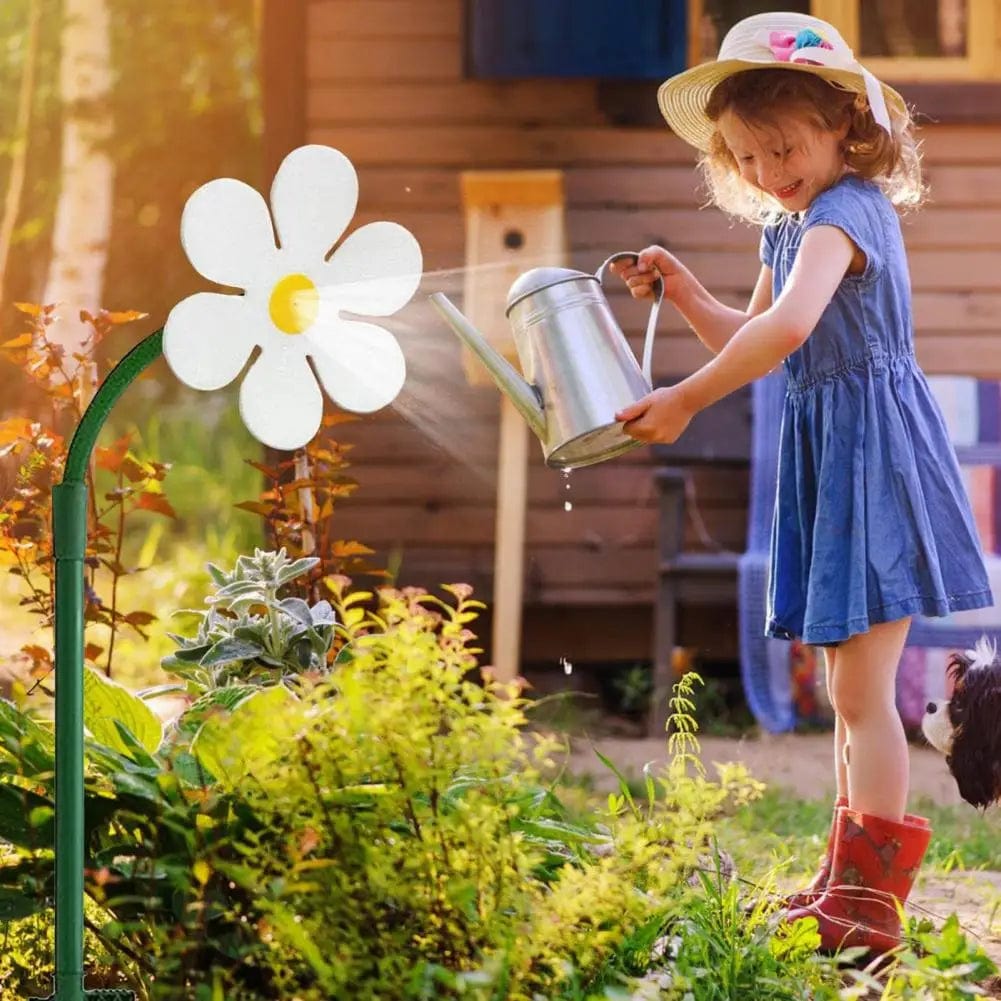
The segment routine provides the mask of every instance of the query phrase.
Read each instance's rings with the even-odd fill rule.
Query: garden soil
[[[753,776],[771,786],[785,788],[798,798],[834,800],[831,734],[785,734],[735,738],[700,736],[701,758],[708,767],[712,762],[743,762]],[[937,922],[954,911],[969,934],[976,937],[993,960],[1001,967],[1001,872],[957,871],[922,875],[909,904],[912,911],[926,914]],[[614,762],[626,775],[639,776],[646,762],[664,762],[667,757],[666,739],[596,738],[593,742],[578,738],[573,741],[570,770],[591,776],[598,790],[612,791],[617,780],[594,755],[595,748]],[[938,804],[951,805],[963,803],[941,755],[927,746],[910,747],[912,799],[927,797]],[[1001,998],[1001,980],[991,996]]]

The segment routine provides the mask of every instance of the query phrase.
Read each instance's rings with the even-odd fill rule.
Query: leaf
[[[208,772],[222,783],[234,783],[279,759],[301,724],[305,705],[281,684],[256,691],[237,704],[230,714],[221,713],[209,716],[199,730],[191,744],[191,752]]]
[[[245,460],[249,465],[261,472],[270,479],[277,480],[280,478],[280,474],[278,470],[253,460]]]
[[[218,588],[213,600],[224,599],[252,594],[259,595],[262,602],[265,596],[263,586],[260,581],[240,579],[233,581]]]
[[[33,662],[37,663],[52,664],[52,657],[50,652],[47,648],[34,644],[27,644],[21,647],[21,652],[30,658]]]
[[[157,620],[157,616],[151,613],[143,611],[134,611],[123,616],[123,621],[132,626],[137,627],[145,626],[150,624]]]
[[[55,811],[53,807],[46,805],[38,806],[31,810],[28,815],[28,821],[31,826],[36,828],[43,826],[53,820],[55,815]]]
[[[276,576],[276,584],[280,586],[307,572],[320,563],[319,559],[315,557],[305,557],[294,561],[281,569]]]
[[[121,471],[126,478],[132,482],[140,482],[148,479],[148,472],[145,466],[131,455],[126,455],[121,465]]]
[[[211,648],[209,644],[178,649],[172,654],[166,655],[161,661],[161,665],[165,668],[182,665],[199,663],[204,654]]]
[[[54,767],[54,740],[52,732],[44,728],[30,716],[22,712],[13,703],[0,699],[0,746],[16,760],[22,762],[28,774],[35,778],[52,772]]]
[[[129,729],[119,720],[114,720],[119,737],[128,750],[128,756],[141,767],[155,771],[159,769],[159,763],[133,735]]]
[[[0,344],[0,348],[10,350],[30,347],[34,341],[31,333],[25,333],[6,341]]]
[[[98,468],[104,469],[113,473],[117,473],[128,452],[131,436],[126,434],[113,443],[113,445],[106,447],[100,447],[95,450],[95,461]]]
[[[39,304],[23,302],[15,302],[14,305],[17,310],[31,317],[38,317],[43,311],[43,307]]]
[[[29,895],[19,890],[0,886],[0,922],[14,921],[28,917],[43,910],[46,905],[44,895],[40,894],[36,896]]]
[[[31,440],[33,431],[33,424],[29,419],[20,417],[13,417],[0,421],[0,445],[7,445],[18,441]]]
[[[275,505],[252,501],[245,501],[233,505],[237,508],[251,512],[259,515],[266,516],[270,515],[275,509]]]
[[[625,802],[629,804],[631,810],[636,813],[636,806],[627,779],[617,767],[610,759],[595,748],[594,750],[596,755],[607,768],[612,771],[618,780],[619,789]]]
[[[350,628],[357,625],[365,619],[365,611],[361,608],[346,608],[342,614],[343,625]]]
[[[148,313],[132,310],[125,311],[106,311],[102,313],[102,318],[114,325],[118,325],[127,323],[148,317]]]
[[[255,659],[264,652],[262,646],[245,640],[228,637],[214,644],[198,662],[203,666],[209,666],[236,661]]]
[[[0,783],[0,840],[22,848],[49,847],[54,843],[54,825],[52,821],[39,828],[32,826],[29,819],[34,810],[45,807],[54,808],[52,801],[33,792],[7,783]]]
[[[284,598],[279,604],[279,607],[287,614],[294,619],[301,625],[306,628],[312,627],[313,623],[310,609],[307,603],[300,598],[294,597]]]
[[[138,495],[136,506],[140,509],[154,512],[162,514],[173,519],[177,518],[176,513],[166,498],[163,494],[146,491]]]
[[[335,558],[343,558],[355,556],[371,555],[376,551],[356,541],[337,540],[331,545],[331,556]]]
[[[325,600],[321,600],[314,605],[310,610],[310,614],[313,626],[331,626],[336,624],[336,615],[330,603]]]
[[[258,686],[243,684],[234,684],[221,688],[209,690],[188,708],[182,716],[183,722],[196,717],[201,723],[208,713],[222,709],[228,713],[235,709],[238,704],[259,690]]]
[[[151,754],[159,747],[163,737],[163,729],[159,719],[144,701],[121,685],[89,667],[84,668],[84,723],[95,740],[129,757],[133,757],[128,742],[123,740],[118,728],[118,724],[126,727],[141,747]]]

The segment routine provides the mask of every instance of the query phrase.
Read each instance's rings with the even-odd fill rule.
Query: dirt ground
[[[737,739],[703,736],[699,738],[703,762],[744,762],[753,776],[772,786],[785,788],[799,798],[833,800],[832,737],[828,734],[806,735],[766,735]],[[924,913],[937,923],[955,911],[968,935],[979,940],[986,952],[1001,968],[1001,872],[953,871],[947,874],[922,874],[908,905],[912,913]],[[940,804],[951,805],[963,803],[941,755],[929,747],[911,746],[911,795],[915,799],[925,796]],[[668,757],[665,739],[604,738],[595,740],[593,746],[607,756],[627,775],[639,775],[646,762],[662,762]],[[596,760],[590,741],[575,741],[570,766],[572,771],[593,775],[597,789],[613,790],[616,778]]]
[[[829,734],[764,734],[759,736],[736,739],[699,735],[702,760],[706,763],[735,761],[744,763],[755,777],[771,785],[789,789],[799,798],[832,800],[834,793],[832,738]],[[951,805],[962,803],[955,784],[940,753],[927,746],[910,746],[911,790],[914,797],[927,796],[937,803]],[[638,775],[647,761],[661,762],[667,759],[667,746],[664,738],[650,739],[599,738],[593,744],[627,773],[631,770]],[[614,778],[598,764],[592,769],[590,763],[597,761],[587,741],[577,741],[574,746],[572,769],[590,771],[608,783],[608,789],[614,788]]]

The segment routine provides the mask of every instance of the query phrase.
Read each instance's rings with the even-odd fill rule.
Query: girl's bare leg
[[[847,765],[847,790],[851,809],[896,821],[901,821],[906,808],[909,780],[909,760],[905,732],[896,707],[896,674],[910,624],[910,618],[873,626],[868,633],[852,637],[838,647],[831,686],[835,711],[845,726],[845,739],[850,747]]]
[[[836,783],[836,794],[838,798],[848,796],[848,785],[847,766],[845,753],[847,730],[844,720],[835,708],[834,743],[834,760]],[[834,698],[834,678],[837,661],[837,647],[832,647],[824,648],[826,686],[827,694],[832,707],[837,707]]]

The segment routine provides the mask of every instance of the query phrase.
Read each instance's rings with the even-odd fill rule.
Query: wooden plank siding
[[[360,175],[360,203],[354,225],[386,217],[410,228],[424,248],[426,277],[415,301],[390,322],[407,356],[411,376],[396,408],[338,428],[341,440],[350,441],[358,494],[339,508],[340,530],[400,559],[402,581],[431,585],[440,580],[470,579],[489,595],[492,560],[498,396],[492,388],[466,386],[457,341],[425,303],[426,294],[437,289],[459,298],[465,239],[458,180],[461,170],[557,168],[565,173],[570,264],[591,271],[613,251],[659,242],[678,253],[708,286],[730,304],[745,303],[758,270],[758,232],[704,208],[691,150],[663,128],[613,126],[602,109],[595,80],[479,81],[465,77],[463,0],[295,0],[305,8],[304,140],[336,146],[352,159]],[[1001,376],[1001,127],[933,125],[922,130],[931,196],[926,208],[904,222],[914,286],[919,359],[929,371]],[[527,531],[526,601],[536,604],[649,607],[655,578],[656,501],[647,451],[640,449],[603,466],[575,471],[569,480],[544,468],[538,450],[533,450]],[[729,549],[744,546],[747,493],[746,475],[712,469],[692,479],[705,533]],[[657,374],[690,372],[708,356],[672,308],[664,309],[654,359]],[[645,325],[646,309],[613,286],[610,299],[637,351]],[[635,657],[649,646],[649,630],[633,643]],[[706,537],[689,524],[691,546],[704,545]]]

